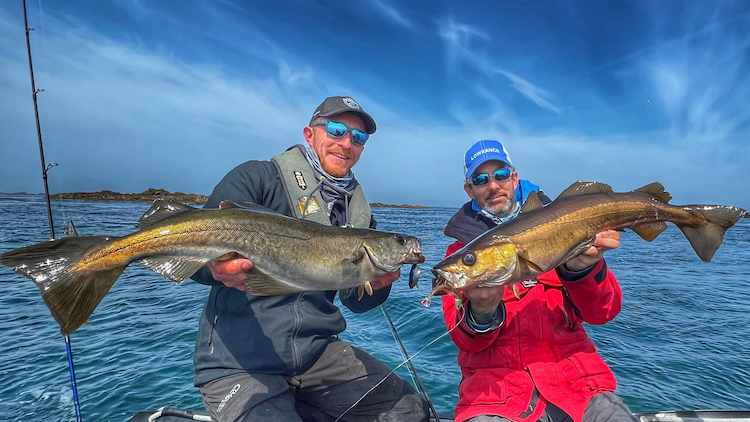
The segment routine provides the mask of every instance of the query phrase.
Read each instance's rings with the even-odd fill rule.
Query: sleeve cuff
[[[572,271],[566,268],[565,264],[561,265],[556,268],[556,272],[562,281],[570,283],[571,282],[576,282],[581,280],[587,276],[595,269],[599,266],[599,268],[595,277],[598,284],[604,279],[599,276],[602,274],[606,275],[607,269],[606,263],[603,258],[602,260],[590,266],[579,271]]]
[[[503,325],[506,318],[506,310],[503,302],[500,303],[491,322],[486,324],[479,324],[475,322],[471,308],[471,303],[469,302],[466,306],[465,313],[466,311],[465,323],[466,327],[473,333],[478,334],[483,334],[488,333],[497,329]]]

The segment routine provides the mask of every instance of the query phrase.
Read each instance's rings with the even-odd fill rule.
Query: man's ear
[[[303,135],[305,139],[310,146],[312,146],[313,130],[312,126],[307,126],[303,128]]]
[[[473,200],[475,199],[474,197],[474,193],[470,185],[466,183],[464,185],[464,189],[468,196]]]

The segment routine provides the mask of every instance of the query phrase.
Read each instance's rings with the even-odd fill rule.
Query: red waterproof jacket
[[[519,282],[520,300],[506,287],[503,299],[508,315],[502,326],[485,334],[475,334],[463,323],[450,334],[459,349],[458,361],[463,377],[459,387],[459,399],[455,412],[455,421],[460,422],[481,414],[499,415],[518,422],[533,422],[540,418],[550,401],[570,415],[575,422],[580,422],[590,399],[598,393],[615,391],[616,387],[614,374],[596,351],[596,347],[587,335],[581,323],[603,324],[613,319],[621,309],[621,291],[615,278],[602,259],[584,278],[571,282],[563,281],[554,270],[538,276],[536,285],[524,287]],[[454,297],[447,295],[443,297],[443,310],[448,329],[452,329],[463,317],[464,309]],[[457,241],[449,246],[446,257],[463,247],[465,243]]]

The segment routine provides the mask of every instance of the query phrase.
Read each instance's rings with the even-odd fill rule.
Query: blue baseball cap
[[[502,143],[494,140],[482,140],[471,146],[465,155],[464,172],[467,179],[473,174],[477,167],[486,162],[494,160],[505,162],[508,166],[512,166],[510,157]]]

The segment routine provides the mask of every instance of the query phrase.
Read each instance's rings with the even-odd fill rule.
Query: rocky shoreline
[[[427,209],[432,207],[417,205],[412,205],[404,204],[398,205],[392,204],[388,204],[377,202],[373,203],[370,203],[370,206],[374,208],[394,208],[417,209]]]
[[[108,190],[104,190],[97,192],[82,192],[58,193],[50,195],[50,198],[54,200],[76,200],[109,201],[144,202],[150,202],[156,199],[166,199],[189,204],[203,204],[207,202],[208,196],[199,194],[178,192],[173,193],[164,189],[149,188],[145,191],[140,193],[121,193]],[[399,205],[376,202],[369,205],[374,208],[393,208],[416,209],[424,209],[431,208],[426,206],[401,204]]]
[[[50,195],[50,199],[61,200],[82,200],[105,201],[149,202],[151,202],[156,199],[166,199],[189,204],[203,204],[207,202],[208,196],[199,194],[178,192],[173,193],[164,189],[150,188],[142,193],[121,193],[108,190],[104,190],[97,192],[83,192],[59,193]]]

